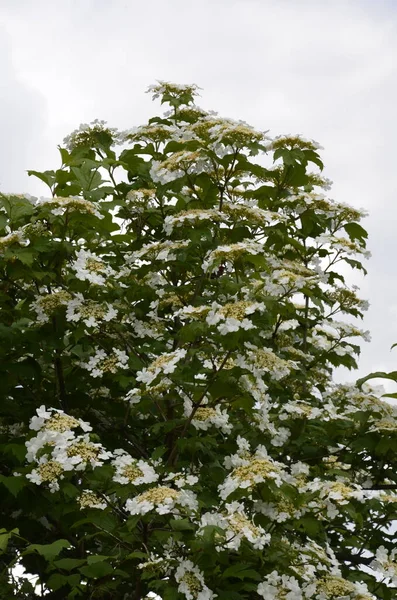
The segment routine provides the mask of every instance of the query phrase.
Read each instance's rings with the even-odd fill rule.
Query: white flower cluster
[[[163,228],[167,235],[171,235],[174,229],[180,227],[188,225],[190,227],[201,221],[209,221],[212,223],[221,221],[224,217],[223,213],[216,209],[210,209],[206,210],[202,209],[192,209],[190,210],[181,212],[176,215],[170,215],[165,218]]]
[[[230,434],[232,427],[229,421],[229,416],[226,410],[222,410],[220,406],[211,407],[207,406],[208,399],[207,402],[202,401],[202,406],[195,409],[193,419],[192,417],[191,424],[198,430],[207,431],[211,426],[218,428],[225,434]],[[193,403],[187,398],[184,399],[184,414],[188,419],[193,411]]]
[[[167,240],[163,242],[154,242],[143,245],[141,249],[136,251],[131,254],[126,256],[127,263],[131,264],[141,260],[149,260],[147,261],[156,260],[166,262],[176,260],[177,256],[174,251],[186,248],[190,242],[185,240],[174,241]],[[162,279],[161,283],[163,283]]]
[[[30,244],[29,240],[25,236],[23,230],[20,229],[9,233],[5,236],[0,237],[0,252],[6,250],[10,245],[17,244],[21,246],[26,246]]]
[[[150,85],[147,89],[147,93],[151,93],[153,100],[161,97],[166,94],[174,97],[178,97],[181,95],[188,94],[194,96],[199,95],[197,90],[201,89],[195,84],[178,84],[171,82],[167,82],[162,80],[158,80],[157,84]]]
[[[255,328],[255,326],[247,316],[257,312],[263,313],[265,310],[265,305],[262,303],[246,301],[237,301],[228,303],[222,306],[216,302],[212,303],[211,309],[206,318],[206,322],[210,325],[216,325],[219,332],[223,335],[225,335],[230,332],[235,332],[241,329],[247,330]]]
[[[228,263],[233,264],[238,259],[246,255],[265,255],[263,244],[254,240],[247,240],[242,242],[238,242],[230,245],[223,245],[219,246],[214,250],[209,251],[205,257],[202,266],[203,271],[207,272],[211,270],[215,262],[222,263]]]
[[[115,275],[115,271],[99,257],[90,251],[82,248],[76,253],[76,260],[72,263],[71,267],[75,272],[77,278],[83,281],[87,281],[93,284],[102,286],[106,285],[107,278]]]
[[[286,427],[277,427],[271,416],[271,412],[272,404],[265,399],[258,400],[254,406],[253,421],[260,431],[265,432],[270,436],[270,441],[273,446],[280,447],[286,443],[291,434],[290,430]]]
[[[175,152],[168,158],[162,162],[153,160],[151,165],[150,174],[154,182],[159,183],[163,185],[180,178],[187,174],[198,174],[212,171],[213,167],[211,162],[207,156],[199,150],[194,151],[183,150],[179,152]]]
[[[81,494],[77,499],[80,505],[80,509],[91,508],[102,510],[106,509],[108,505],[106,501],[105,501],[96,494],[90,490],[86,489]]]
[[[216,549],[220,551],[225,549],[238,550],[243,540],[245,540],[252,544],[253,548],[261,550],[270,543],[271,537],[262,527],[255,524],[253,520],[248,517],[243,504],[237,502],[233,502],[225,505],[226,512],[222,513],[216,512],[208,512],[203,514],[200,521],[198,534],[200,535],[206,526],[216,526],[224,531],[224,535],[217,534],[216,538],[217,542]]]
[[[49,485],[49,489],[53,492],[59,490],[59,480],[64,478],[64,472],[85,470],[89,465],[92,469],[100,466],[112,456],[111,452],[106,451],[101,444],[90,441],[89,433],[91,429],[89,424],[54,408],[46,409],[44,405],[36,410],[37,416],[32,417],[29,428],[38,432],[36,436],[26,442],[27,453],[26,457],[29,462],[36,462],[36,467],[26,476],[29,480],[38,485],[45,483]],[[85,433],[81,435],[76,435],[74,429],[82,429]]]
[[[50,321],[50,318],[58,308],[67,306],[72,297],[70,293],[65,290],[56,288],[49,293],[45,290],[41,290],[41,294],[36,296],[34,301],[30,305],[30,309],[36,312],[37,316],[36,321],[40,324],[46,323]]]
[[[130,484],[137,485],[153,483],[157,481],[159,477],[155,470],[153,465],[148,462],[141,459],[135,459],[122,449],[116,449],[113,453],[114,458],[111,465],[115,468],[115,473],[112,480],[123,485]]]
[[[53,215],[63,215],[68,211],[75,211],[94,215],[101,220],[105,216],[99,212],[95,204],[81,197],[76,196],[74,197],[64,197],[42,198],[37,202],[36,206],[49,207]]]
[[[239,367],[248,371],[254,376],[259,387],[263,386],[263,374],[268,373],[271,379],[278,380],[282,379],[288,375],[293,368],[296,368],[296,364],[292,361],[287,361],[277,356],[273,351],[268,348],[259,348],[249,342],[245,342],[246,353],[237,355],[235,362]]]
[[[329,519],[335,518],[340,512],[340,507],[347,504],[354,499],[363,503],[368,498],[372,497],[373,493],[369,490],[367,491],[363,490],[361,486],[352,483],[346,478],[339,477],[334,481],[323,480],[316,478],[299,487],[300,493],[311,493],[315,492],[316,497],[311,500],[308,505],[311,509],[315,511],[320,518],[325,518],[325,512]]]
[[[280,575],[277,571],[273,571],[258,585],[257,593],[262,596],[265,600],[280,600],[284,598],[287,600],[302,600],[303,597],[300,585],[298,581],[295,577],[284,574]]]
[[[359,243],[355,242],[343,237],[330,234],[322,234],[315,238],[315,242],[320,246],[328,245],[333,252],[342,252],[348,255],[354,255],[361,254],[365,258],[370,258],[371,253],[363,248]]]
[[[249,452],[249,446],[245,448],[244,441],[240,437],[240,448],[238,453],[225,458],[224,464],[226,468],[234,467],[232,471],[218,488],[220,497],[224,500],[237,489],[245,489],[252,490],[257,484],[272,480],[277,486],[281,486],[283,482],[288,480],[289,475],[285,472],[284,465],[273,460],[268,454],[263,445],[258,447],[252,456]]]
[[[177,582],[179,584],[178,591],[185,596],[186,600],[211,600],[217,597],[206,585],[202,573],[197,566],[195,566],[191,560],[182,560],[176,570],[174,575]]]
[[[180,509],[184,509],[184,512],[194,511],[198,508],[198,504],[196,496],[190,489],[176,489],[166,486],[160,486],[151,488],[133,498],[126,501],[126,511],[133,515],[143,515],[153,510],[161,515],[171,513],[176,516],[180,516]]]
[[[81,367],[89,371],[92,377],[101,377],[106,373],[111,373],[115,374],[119,369],[128,369],[128,355],[123,351],[114,347],[111,354],[107,354],[105,350],[101,349],[97,349],[94,356],[91,356],[87,362],[80,362]]]
[[[353,583],[337,575],[327,575],[317,580],[313,580],[309,582],[301,582],[293,576],[285,574],[279,574],[275,569],[258,585],[257,592],[260,595],[266,600],[360,600],[371,600],[375,597],[370,595],[366,585],[361,583]]]
[[[376,555],[374,560],[370,565],[372,569],[381,574],[383,578],[387,578],[388,583],[396,587],[397,585],[397,549],[393,549],[389,554],[384,546],[380,546],[376,551]]]
[[[100,303],[86,298],[80,293],[76,293],[73,298],[68,301],[66,312],[66,319],[71,322],[76,322],[81,321],[88,327],[98,327],[101,322],[107,322],[117,317],[118,312],[113,306],[107,303]]]
[[[149,365],[149,367],[143,369],[137,373],[136,380],[144,383],[148,385],[161,373],[168,374],[173,373],[175,370],[179,361],[183,359],[186,355],[187,351],[186,349],[177,349],[176,351],[169,353],[165,353],[161,355]]]

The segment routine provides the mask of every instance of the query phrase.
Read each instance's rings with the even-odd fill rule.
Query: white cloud
[[[0,26],[0,68],[1,76],[0,99],[0,189],[10,191],[20,191],[21,186],[28,187],[30,183],[25,171],[31,167],[31,162],[35,154],[39,152],[43,142],[43,130],[45,126],[45,104],[44,97],[37,91],[19,79],[12,62],[11,41],[4,30]]]

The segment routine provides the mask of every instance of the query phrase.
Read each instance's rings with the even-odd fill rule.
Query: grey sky
[[[397,138],[397,3],[393,0],[205,0],[193,3],[186,0],[113,0],[108,2],[103,0],[0,0],[0,186],[2,190],[45,194],[45,188],[25,175],[26,168],[42,170],[58,166],[56,145],[78,124],[99,118],[123,129],[143,123],[156,109],[144,90],[157,79],[199,84],[203,89],[200,104],[227,116],[245,120],[260,129],[270,129],[270,134],[301,133],[322,143],[326,174],[335,183],[329,196],[368,210],[370,215],[364,224],[369,230],[372,258],[368,263],[369,277],[357,281],[371,304],[363,326],[372,332],[373,341],[363,347],[359,375],[375,370],[397,370],[397,349],[391,354],[389,348],[397,339],[397,187],[395,142]]]

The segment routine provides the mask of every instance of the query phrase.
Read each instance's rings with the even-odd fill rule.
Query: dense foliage
[[[48,184],[52,194],[46,199],[4,194],[0,196],[0,361],[1,379],[0,404],[2,597],[33,598],[33,586],[18,577],[17,564],[36,576],[48,599],[105,598],[142,600],[157,594],[165,600],[261,600],[392,600],[397,582],[397,554],[392,526],[397,506],[397,411],[369,387],[333,383],[333,369],[340,365],[355,369],[359,338],[367,335],[354,324],[367,306],[345,282],[341,265],[363,270],[366,233],[359,223],[362,212],[324,196],[330,184],[323,176],[318,144],[298,136],[269,137],[247,125],[205,111],[195,105],[196,87],[161,83],[150,89],[171,110],[141,127],[121,134],[98,121],[71,134],[60,149],[62,165],[57,171],[30,172]]]

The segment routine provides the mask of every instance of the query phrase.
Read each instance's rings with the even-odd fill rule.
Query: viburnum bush
[[[397,553],[392,519],[397,519],[397,410],[366,383],[341,385],[332,380],[334,367],[355,368],[359,339],[368,335],[355,325],[367,305],[345,281],[346,266],[363,270],[367,234],[359,223],[363,212],[323,195],[329,189],[316,143],[293,134],[272,138],[240,121],[222,118],[195,105],[196,87],[161,82],[150,89],[170,110],[134,130],[120,133],[99,120],[72,133],[60,149],[62,164],[58,171],[30,172],[49,185],[49,198],[0,195],[0,325],[1,381],[0,402],[2,597],[29,598],[39,592],[51,599],[75,598],[193,600],[362,600],[395,598],[397,580]],[[18,575],[22,567],[37,579],[33,584]]]

